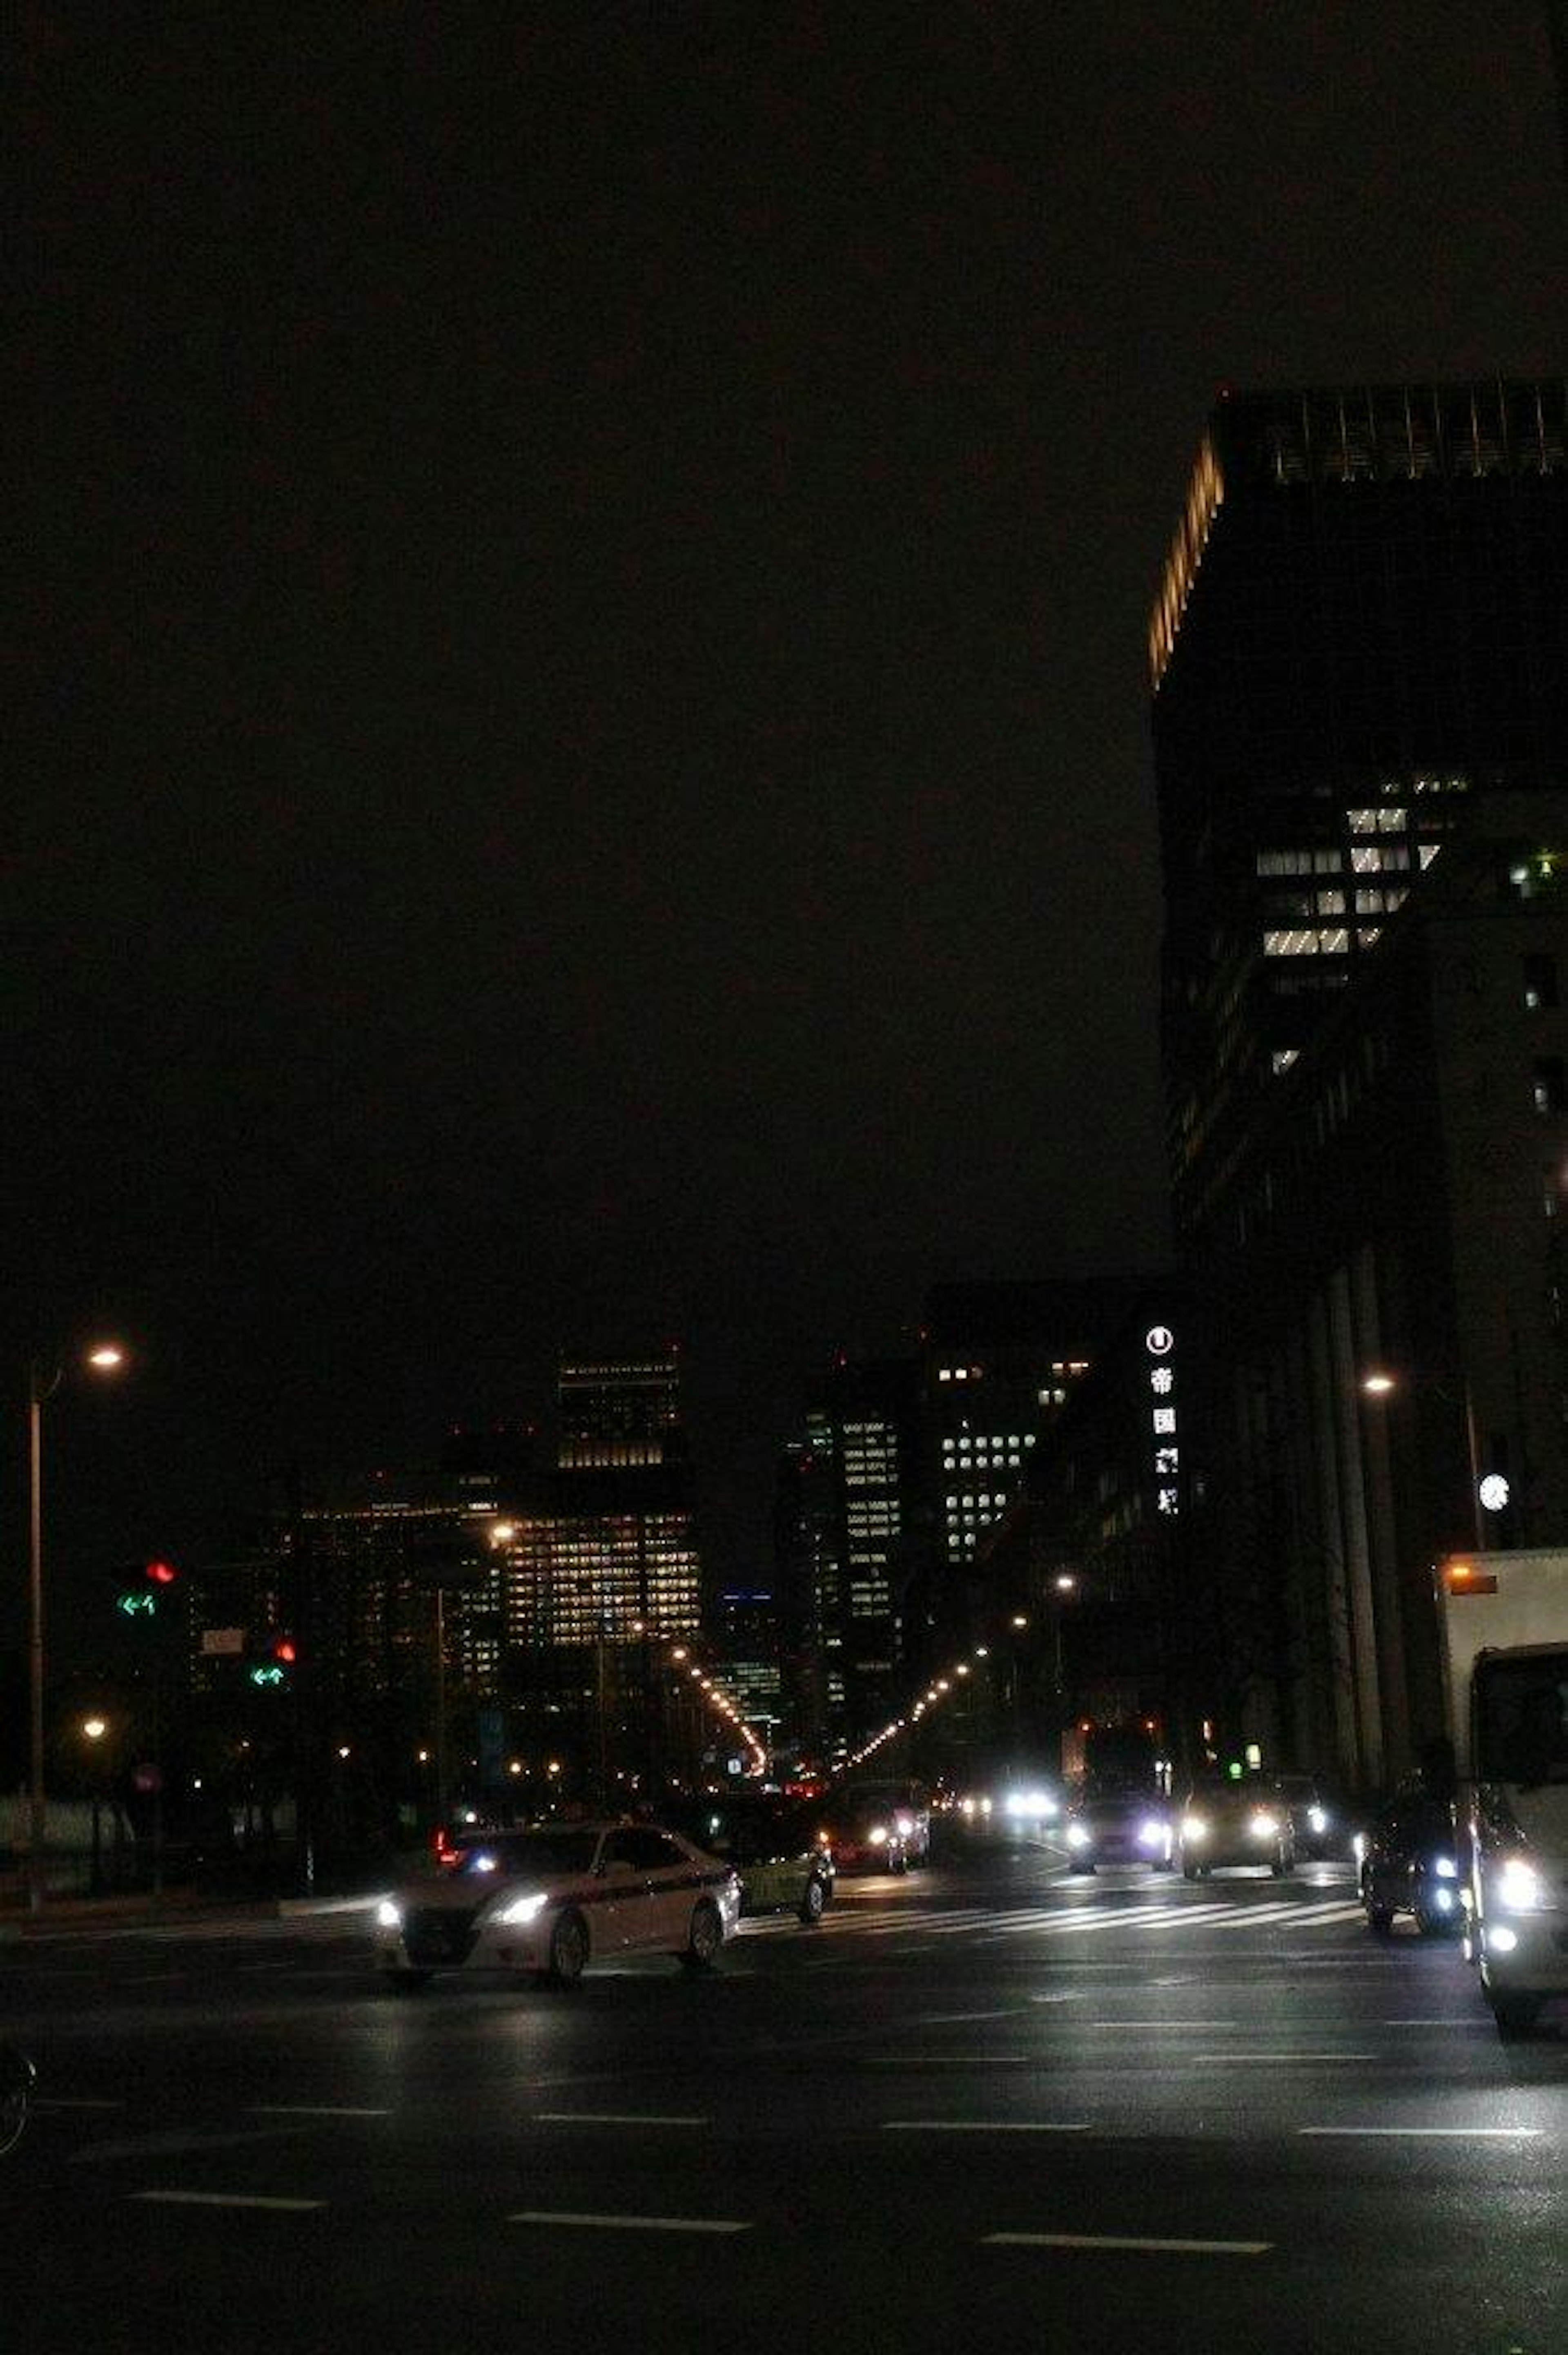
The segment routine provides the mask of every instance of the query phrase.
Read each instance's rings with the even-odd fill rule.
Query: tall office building
[[[907,1533],[916,1470],[914,1365],[903,1359],[858,1363],[840,1359],[826,1373],[806,1410],[801,1443],[787,1458],[781,1477],[780,1577],[792,1596],[800,1636],[796,1647],[806,1746],[834,1764],[885,1718],[899,1689]]]
[[[1221,398],[1203,438],[1150,626],[1153,735],[1164,875],[1163,1046],[1178,1231],[1200,1225],[1234,1159],[1253,1105],[1290,1064],[1446,839],[1467,796],[1548,785],[1568,773],[1568,508],[1563,381],[1493,381],[1265,393]]]
[[[562,1468],[642,1467],[677,1460],[683,1452],[681,1427],[679,1352],[673,1348],[653,1355],[627,1354],[604,1359],[563,1353],[557,1371],[558,1463]]]

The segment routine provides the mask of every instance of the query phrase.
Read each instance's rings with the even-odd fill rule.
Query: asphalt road
[[[283,1923],[217,1916],[137,1929],[73,1928],[0,1945],[0,2030],[34,2052],[44,2096],[23,2147],[0,2167],[0,2343],[9,2354],[337,2355],[337,2350],[1160,2350],[1160,2355],[1411,2348],[1430,2355],[1561,2355],[1568,2346],[1568,2033],[1504,2048],[1457,1948],[1403,1936],[1379,1946],[1358,1921],[1347,1868],[1310,1865],[1285,1883],[1238,1873],[1193,1886],[1129,1871],[1070,1881],[1049,1851],[972,1849],[909,1879],[847,1881],[822,1927],[749,1923],[711,1977],[636,1960],[560,1994],[449,1978],[418,1998],[388,1996],[367,1967],[362,1923],[341,1914]]]

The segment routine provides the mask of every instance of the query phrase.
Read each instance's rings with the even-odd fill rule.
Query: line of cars
[[[1071,1872],[1090,1875],[1102,1865],[1142,1863],[1156,1870],[1180,1870],[1187,1880],[1202,1879],[1216,1869],[1247,1865],[1265,1866],[1277,1877],[1289,1872],[1301,1856],[1327,1856],[1342,1835],[1337,1815],[1311,1777],[1234,1780],[1214,1774],[1194,1780],[1178,1804],[1146,1785],[1094,1788],[1083,1792],[1068,1808],[1063,1832]]]
[[[591,1962],[632,1954],[668,1954],[697,1970],[712,1965],[745,1914],[786,1911],[813,1927],[831,1902],[838,1871],[860,1868],[902,1874],[929,1854],[929,1809],[916,1785],[849,1787],[827,1801],[789,1802],[765,1794],[705,1795],[667,1805],[658,1824],[632,1819],[471,1827],[437,1834],[432,1872],[378,1900],[375,1914],[375,1962],[389,1986],[401,1990],[421,1989],[440,1971],[490,1971],[560,1986],[575,1984]]]

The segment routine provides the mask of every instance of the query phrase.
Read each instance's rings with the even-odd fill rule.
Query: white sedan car
[[[542,1976],[558,1984],[575,1983],[590,1961],[635,1953],[669,1953],[694,1966],[708,1966],[736,1929],[741,1906],[737,1874],[677,1835],[646,1824],[600,1823],[499,1831],[469,1843],[441,1880],[413,1884],[379,1901],[376,1912],[376,1963],[392,1985],[405,1989],[424,1986],[437,1970],[461,1968]]]

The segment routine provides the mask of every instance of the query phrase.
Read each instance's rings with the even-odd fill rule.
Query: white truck
[[[1526,2037],[1549,1999],[1568,1996],[1568,1550],[1481,1552],[1448,1559],[1440,1566],[1437,1592],[1457,1789],[1467,1957],[1475,1964],[1502,2038]]]

